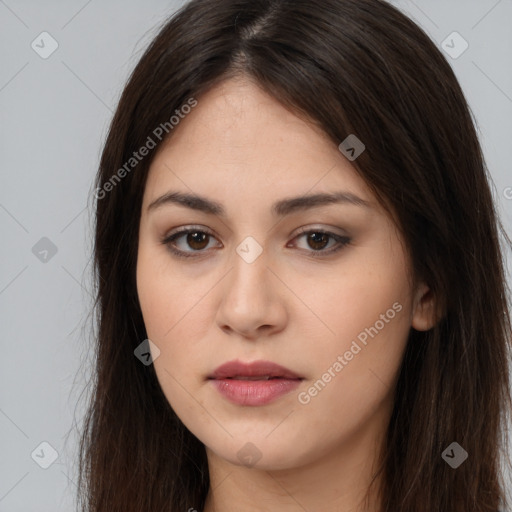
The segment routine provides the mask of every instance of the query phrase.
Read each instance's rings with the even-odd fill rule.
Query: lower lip
[[[295,379],[277,378],[279,379],[259,380],[213,379],[211,381],[218,391],[231,402],[241,405],[255,406],[264,405],[271,402],[295,389],[299,386],[301,379]]]

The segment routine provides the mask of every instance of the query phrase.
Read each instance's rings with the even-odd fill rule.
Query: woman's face
[[[160,352],[153,364],[164,395],[187,428],[206,445],[208,453],[234,464],[273,469],[297,467],[337,453],[370,445],[380,438],[392,406],[393,386],[411,326],[420,329],[428,328],[421,297],[429,291],[423,284],[414,290],[408,278],[409,261],[398,230],[346,158],[320,130],[305,123],[249,82],[229,80],[199,98],[197,106],[179,122],[171,138],[152,162],[142,205],[137,270],[137,288],[148,337]],[[291,375],[270,366],[227,368],[227,373],[211,378],[222,364],[234,361],[245,363],[267,361],[288,369]],[[323,194],[339,194],[339,200],[319,200]],[[178,201],[171,194],[202,198]],[[177,229],[191,231],[172,238]]]

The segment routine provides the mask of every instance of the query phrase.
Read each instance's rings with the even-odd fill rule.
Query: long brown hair
[[[94,382],[80,444],[79,495],[81,510],[92,512],[152,512],[202,510],[210,482],[204,445],[184,427],[165,398],[152,365],[144,366],[134,355],[135,348],[147,338],[137,295],[135,276],[141,203],[149,167],[161,143],[174,134],[169,118],[192,98],[201,101],[201,94],[224,79],[243,74],[291,110],[324,130],[336,145],[354,133],[367,148],[352,165],[394,216],[405,237],[416,277],[424,280],[437,298],[439,321],[429,332],[411,331],[400,371],[380,474],[384,480],[382,512],[495,512],[507,504],[500,464],[506,444],[502,439],[512,406],[508,368],[511,327],[500,235],[510,244],[497,216],[490,187],[490,180],[469,107],[449,63],[421,28],[388,3],[376,0],[192,0],[167,21],[135,67],[121,97],[104,146],[96,184],[95,262],[97,327]],[[455,441],[468,453],[468,460],[454,470],[443,459],[442,452]],[[149,136],[154,146],[143,159],[131,160],[140,147],[149,145]]]

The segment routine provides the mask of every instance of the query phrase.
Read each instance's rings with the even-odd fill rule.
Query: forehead
[[[261,201],[282,196],[284,191],[291,196],[315,192],[328,192],[341,189],[371,199],[372,195],[349,161],[339,152],[337,145],[318,128],[298,117],[251,82],[239,79],[225,81],[198,98],[198,105],[178,123],[173,131],[172,136],[159,150],[151,166],[147,184],[147,193],[152,196],[166,188],[179,186],[182,190],[219,195],[228,187],[231,196],[234,190],[241,194],[258,194]]]

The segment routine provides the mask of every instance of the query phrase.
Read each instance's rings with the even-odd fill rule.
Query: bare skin
[[[184,118],[152,162],[143,200],[138,251],[137,282],[139,298],[149,338],[161,351],[153,363],[164,394],[184,424],[206,447],[211,482],[205,512],[299,511],[360,512],[391,413],[395,379],[411,327],[422,331],[432,327],[432,296],[427,284],[412,281],[410,260],[397,227],[338,148],[319,129],[297,117],[249,81],[231,79],[198,98],[198,106]],[[303,377],[298,388],[263,406],[236,405],[220,394],[207,377],[221,364],[236,359],[246,362],[266,359],[286,367]],[[294,197],[341,191],[352,194],[368,204],[341,202],[295,210],[281,217],[272,212],[274,202]],[[225,217],[167,201],[148,210],[148,205],[171,191],[200,195],[223,206]],[[250,236],[263,252],[249,263],[236,250]],[[165,245],[162,241],[179,227],[207,233],[201,237],[186,234]],[[379,512],[378,480],[369,496],[368,511]],[[239,455],[243,447],[254,455],[251,465]],[[341,236],[342,242],[317,234],[319,229]],[[171,247],[192,256],[183,258],[171,252]]]

